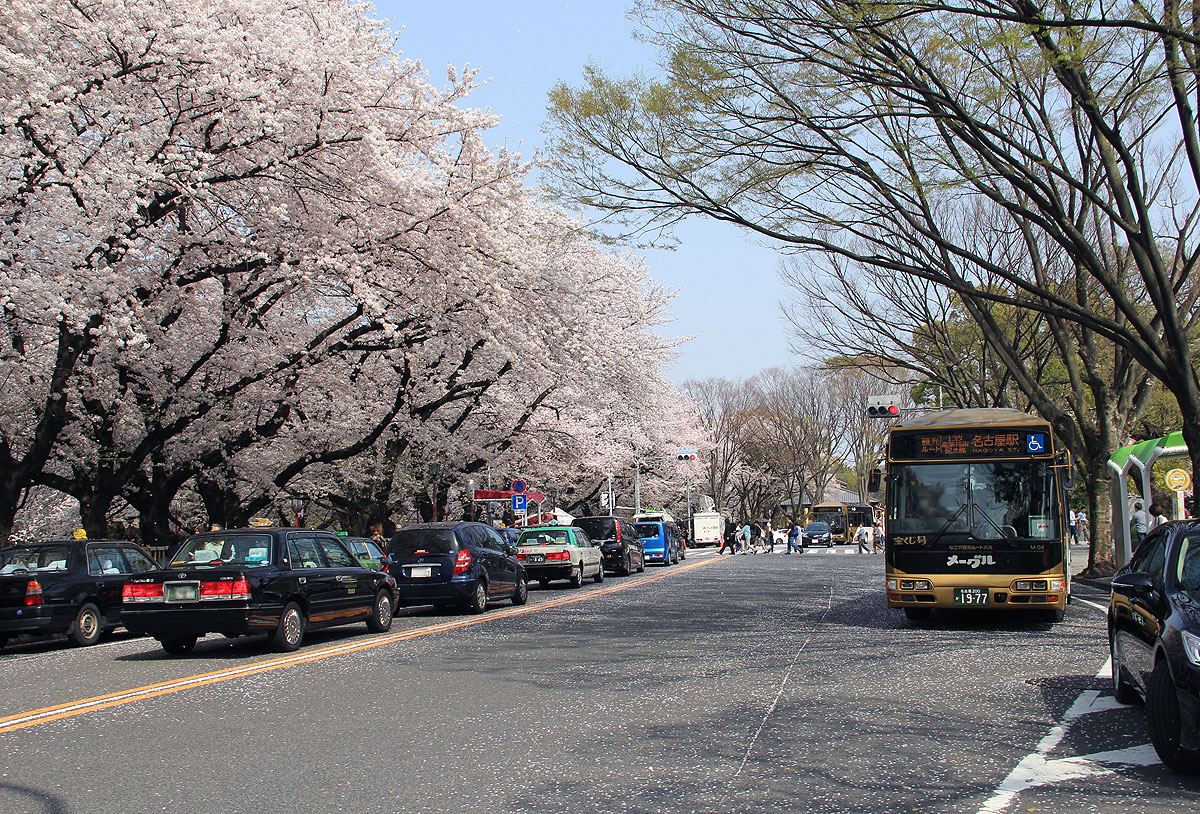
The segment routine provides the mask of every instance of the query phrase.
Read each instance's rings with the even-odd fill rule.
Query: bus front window
[[[895,493],[889,500],[889,529],[892,533],[913,535],[967,534],[979,540],[1024,538],[1051,539],[1058,536],[1058,526],[1054,504],[1054,481],[1052,471],[1043,460],[989,463],[957,463],[894,465],[890,487]]]

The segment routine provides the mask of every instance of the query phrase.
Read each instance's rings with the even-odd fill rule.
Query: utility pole
[[[640,493],[640,459],[635,458],[634,498],[634,509],[635,515],[641,514]]]

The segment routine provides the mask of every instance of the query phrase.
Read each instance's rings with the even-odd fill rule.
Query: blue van
[[[680,559],[680,546],[678,537],[674,525],[659,521],[639,522],[634,524],[641,539],[644,551],[644,559],[647,564],[656,563],[667,565],[678,563]]]

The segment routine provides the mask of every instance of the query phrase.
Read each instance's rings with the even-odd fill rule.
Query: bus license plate
[[[989,602],[989,590],[986,588],[956,588],[954,591],[954,604],[959,605],[972,606],[987,605]]]

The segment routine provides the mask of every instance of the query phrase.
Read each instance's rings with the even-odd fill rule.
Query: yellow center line
[[[664,573],[642,577],[610,587],[586,592],[580,595],[559,598],[493,612],[478,616],[375,637],[370,640],[326,647],[288,656],[278,657],[238,667],[204,673],[7,716],[0,718],[0,734],[52,721],[59,720],[151,698],[338,656],[429,635],[458,629],[583,601],[648,584],[722,560],[716,557],[683,565]]]

